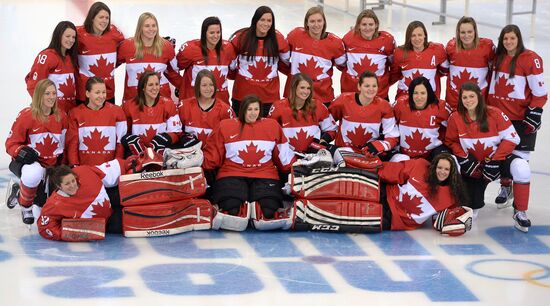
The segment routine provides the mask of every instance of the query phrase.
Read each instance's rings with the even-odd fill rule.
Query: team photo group
[[[303,24],[285,35],[276,30],[276,16],[268,5],[257,7],[249,24],[233,33],[223,33],[220,17],[205,17],[200,28],[200,37],[177,45],[175,38],[162,36],[154,13],[141,13],[132,37],[126,37],[111,21],[111,9],[103,2],[94,2],[89,9],[83,25],[75,26],[70,20],[57,23],[48,46],[37,54],[25,79],[31,104],[19,111],[5,142],[7,154],[12,158],[8,168],[18,179],[9,183],[5,201],[9,209],[19,206],[23,224],[37,226],[39,235],[50,240],[76,241],[103,240],[108,233],[134,237],[166,236],[193,230],[288,230],[374,233],[389,230],[413,230],[427,225],[443,235],[459,236],[469,231],[487,200],[510,212],[510,225],[527,234],[531,223],[528,216],[531,174],[530,162],[547,97],[541,56],[525,47],[519,26],[506,24],[495,39],[479,37],[476,19],[464,16],[457,21],[455,37],[447,42],[430,42],[425,25],[419,21],[409,22],[402,43],[379,27],[380,22],[374,10],[363,10],[342,38],[328,31],[323,7],[311,7],[304,16]],[[494,181],[500,185],[497,199],[485,199],[487,185]],[[115,89],[115,69],[125,70],[124,87]],[[115,100],[115,90],[123,92],[121,101]],[[332,76],[335,68],[342,72],[340,79]],[[334,91],[333,82],[339,83],[340,93]],[[389,94],[394,85],[397,94]]]

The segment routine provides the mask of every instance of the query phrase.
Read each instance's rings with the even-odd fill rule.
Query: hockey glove
[[[162,37],[166,40],[172,44],[173,48],[176,48],[176,39],[174,38],[169,37],[171,36],[165,36],[167,37]]]
[[[321,143],[320,139],[314,138],[312,142],[309,145],[306,152],[309,153],[318,153],[316,152],[322,149],[326,149],[326,143],[324,142]]]
[[[38,152],[32,148],[28,146],[25,146],[20,149],[15,158],[15,160],[24,164],[31,164],[37,161],[39,157]]]
[[[145,147],[142,142],[140,137],[136,135],[130,134],[123,136],[121,140],[122,145],[127,149],[131,151],[132,155],[138,155],[143,152]]]
[[[380,141],[371,141],[373,142],[368,142],[362,149],[362,153],[366,155],[364,156],[370,157],[368,156],[372,157],[377,156],[384,151],[384,147]]]
[[[480,166],[480,162],[475,159],[472,155],[468,155],[468,156],[464,158],[456,156],[459,163],[461,172],[464,176],[465,175],[472,177],[479,177]]]
[[[525,120],[524,118],[523,122],[525,125],[525,133],[530,134],[537,132],[540,128],[541,124],[541,119],[543,111],[543,109],[539,107],[529,107],[526,109],[525,116]]]
[[[160,152],[162,151],[171,144],[171,137],[166,133],[161,133],[156,135],[152,138],[151,143],[155,152]]]
[[[496,160],[491,160],[484,165],[482,175],[483,173],[483,178],[488,182],[490,182],[500,178],[501,174],[500,166],[501,166],[502,161]]]

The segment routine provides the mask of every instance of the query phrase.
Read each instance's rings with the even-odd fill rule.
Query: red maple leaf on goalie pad
[[[421,198],[416,196],[417,195],[411,195],[407,193],[404,193],[402,197],[401,203],[408,215],[421,215],[423,211],[421,207],[420,207],[422,203]]]
[[[251,143],[246,146],[246,150],[239,150],[238,153],[239,157],[243,160],[243,166],[246,167],[257,167],[261,166],[261,162],[260,161],[265,155],[265,151],[263,150],[258,150],[258,146],[250,142]]]
[[[362,125],[359,125],[355,127],[353,131],[348,131],[346,135],[347,137],[350,141],[353,146],[359,147],[363,147],[372,137],[373,136],[371,132],[367,132],[365,128],[364,129]]]
[[[353,68],[359,76],[361,74],[365,71],[368,71],[376,73],[378,69],[378,65],[373,63],[368,57],[366,54],[361,60],[360,62],[353,64]]]
[[[114,67],[114,63],[108,62],[108,60],[102,56],[99,56],[101,57],[95,61],[97,62],[93,65],[90,65],[89,68],[90,72],[91,72],[96,76],[102,78],[110,78]]]
[[[300,63],[298,66],[298,70],[302,73],[306,74],[313,80],[317,80],[318,76],[322,74],[323,74],[323,69],[321,66],[317,66],[318,62],[315,60],[313,56],[304,63]]]

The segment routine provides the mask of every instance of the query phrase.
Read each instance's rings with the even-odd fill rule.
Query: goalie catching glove
[[[440,212],[436,217],[433,224],[433,227],[444,235],[455,236],[459,236],[470,230],[472,225],[473,210],[471,208],[464,206],[459,206],[461,207],[448,208]]]
[[[164,154],[164,163],[167,169],[184,169],[192,167],[201,167],[204,157],[201,149],[202,143],[200,141],[189,147],[177,149],[165,149]]]

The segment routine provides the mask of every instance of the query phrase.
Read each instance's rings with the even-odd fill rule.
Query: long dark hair
[[[454,158],[448,153],[442,153],[434,157],[429,167],[427,179],[426,180],[428,184],[429,188],[429,196],[433,197],[436,195],[438,187],[443,184],[449,186],[456,205],[467,205],[468,199],[465,186],[462,180],[462,178],[456,162]],[[450,166],[450,170],[448,178],[443,182],[439,182],[436,171],[437,170],[437,166],[440,160],[445,160],[449,162]]]
[[[48,176],[51,184],[57,188],[59,188],[62,182],[63,178],[64,177],[70,174],[74,174],[76,178],[76,174],[69,166],[65,165],[61,165],[53,168],[48,168],[47,173],[48,171]]]
[[[424,85],[426,87],[427,93],[427,101],[426,108],[431,104],[438,104],[438,100],[428,79],[422,76],[416,78],[412,80],[409,86],[408,92],[409,96],[409,102],[410,110],[416,110],[416,108],[413,97],[414,91],[416,86],[420,85]]]
[[[424,24],[420,21],[415,20],[415,21],[410,22],[408,26],[407,25],[405,40],[404,44],[398,47],[405,51],[404,57],[408,57],[408,52],[413,51],[414,48],[413,48],[411,40],[412,36],[412,32],[417,28],[421,28],[423,31],[425,35],[424,44],[424,48],[428,48],[428,33]]]
[[[292,76],[291,85],[288,99],[290,103],[291,108],[293,117],[297,119],[298,114],[298,110],[295,103],[296,101],[296,91],[300,82],[304,81],[308,83],[311,90],[310,95],[306,99],[302,108],[302,115],[305,120],[308,116],[312,116],[315,120],[316,114],[316,105],[313,99],[313,82],[310,77],[306,74],[302,73],[299,73]]]
[[[207,42],[206,35],[209,26],[214,25],[219,25],[220,29],[220,39],[215,47],[217,58],[217,63],[220,63],[221,52],[223,40],[222,37],[222,27],[221,22],[219,18],[214,16],[205,18],[203,22],[201,28],[201,36],[200,40],[201,44],[201,52],[206,65],[208,65],[207,46]]]
[[[92,34],[94,33],[93,26],[93,19],[98,15],[100,11],[104,10],[105,11],[109,14],[109,21],[107,26],[105,30],[102,34],[106,33],[110,30],[111,20],[111,12],[108,6],[102,2],[97,2],[93,3],[88,12],[83,25],[87,33],[91,33]]]
[[[259,97],[253,94],[252,94],[245,96],[243,100],[240,105],[239,109],[238,120],[239,120],[241,125],[240,132],[242,133],[246,120],[245,118],[247,109],[249,105],[254,103],[258,103],[260,107],[260,111],[258,115],[257,121],[261,119],[262,118],[261,105],[262,103]]]
[[[69,21],[62,21],[57,24],[52,34],[51,40],[49,44],[48,49],[54,49],[58,55],[64,59],[67,54],[70,58],[75,71],[78,71],[77,48],[78,50],[78,37],[75,25]],[[62,54],[61,49],[62,47],[61,42],[63,34],[66,29],[73,29],[75,32],[75,41],[72,47],[66,50],[65,56]]]
[[[263,55],[268,57],[268,62],[273,63],[279,55],[279,48],[275,28],[275,16],[271,8],[267,6],[259,6],[256,10],[252,18],[250,27],[241,29],[235,32],[232,36],[234,36],[238,33],[241,32],[238,43],[238,54],[246,54],[247,61],[251,61],[256,54],[258,43],[258,38],[256,35],[256,31],[257,23],[265,13],[269,13],[272,17],[272,25],[264,39],[263,51]]]
[[[137,89],[137,93],[136,102],[138,105],[140,111],[143,111],[145,104],[146,106],[145,88],[150,77],[155,76],[158,78],[158,79],[160,83],[160,78],[156,71],[146,70],[141,76],[138,82]],[[160,94],[160,92],[155,99],[154,105],[156,105],[159,100]]]
[[[478,101],[475,111],[476,115],[476,120],[474,121],[478,124],[480,132],[487,132],[489,128],[488,126],[487,113],[487,106],[480,89],[478,85],[474,83],[470,82],[465,82],[461,87],[459,91],[459,97],[460,101],[458,104],[457,110],[460,115],[465,123],[469,123],[467,115],[468,111],[464,106],[462,102],[462,96],[464,91],[472,91],[476,94]]]
[[[509,78],[513,78],[515,75],[515,69],[517,64],[517,60],[520,54],[524,52],[525,48],[522,37],[521,32],[518,26],[513,24],[505,26],[501,31],[499,36],[498,43],[495,54],[496,58],[494,70],[495,70],[495,79],[498,78],[498,71],[505,71],[506,67],[502,68],[501,65],[504,60],[505,56],[507,55],[507,51],[504,46],[503,42],[505,34],[513,32],[517,36],[518,42],[517,49],[512,59],[508,70]]]

